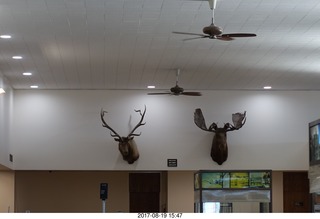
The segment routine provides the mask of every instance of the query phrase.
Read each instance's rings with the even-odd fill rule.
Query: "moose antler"
[[[245,123],[246,121],[246,111],[243,112],[245,113],[238,113],[232,114],[232,120],[234,125],[232,125],[229,123],[225,124],[227,125],[226,131],[232,131],[240,129]]]
[[[205,120],[201,109],[199,108],[195,110],[194,115],[194,121],[197,126],[201,129],[205,131],[207,131],[214,132],[216,127],[218,126],[214,123],[211,125],[210,125],[209,129],[207,128]]]
[[[216,132],[217,129],[222,129],[227,132],[228,131],[238,130],[239,129],[245,124],[246,120],[246,111],[243,113],[236,113],[232,114],[232,120],[234,125],[229,124],[231,123],[226,123],[223,128],[218,128],[217,123],[213,123],[207,128],[205,120],[201,109],[199,108],[197,108],[194,113],[194,121],[197,126],[201,129],[205,131],[214,132]]]

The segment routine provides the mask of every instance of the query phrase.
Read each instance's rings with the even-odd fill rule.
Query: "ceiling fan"
[[[199,37],[185,39],[184,41],[189,40],[203,38],[216,39],[225,41],[229,41],[234,40],[235,37],[254,37],[257,35],[253,33],[229,33],[223,34],[223,29],[220,27],[215,25],[214,22],[214,9],[216,8],[216,4],[217,0],[208,0],[210,7],[212,11],[212,21],[210,25],[203,28],[203,34],[192,33],[180,32],[172,32],[176,34],[193,35],[197,36]]]
[[[152,93],[148,93],[148,95],[162,95],[164,94],[169,95],[167,94],[172,95],[178,96],[180,95],[195,96],[199,96],[203,95],[199,92],[185,92],[183,88],[178,85],[178,81],[180,73],[180,69],[177,69],[176,80],[176,85],[174,87],[170,88],[170,91],[166,92]]]

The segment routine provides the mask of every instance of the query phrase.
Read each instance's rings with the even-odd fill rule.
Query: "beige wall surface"
[[[86,212],[91,213],[98,212],[102,212],[102,202],[100,199],[100,183],[108,183],[109,190],[108,197],[106,201],[106,212],[129,212],[129,197],[128,174],[127,172],[115,171],[111,172],[105,171],[50,171],[16,171],[15,204],[15,208],[16,212],[24,212],[28,211],[33,212]]]
[[[272,173],[272,211],[275,213],[283,213],[283,172],[277,171],[276,171]]]
[[[99,197],[99,189],[100,183],[105,182],[109,184],[109,196],[106,202],[106,212],[129,212],[129,171],[26,171],[16,171],[15,182],[15,211],[18,212],[81,212],[102,212],[102,203]],[[168,171],[163,180],[167,179],[167,184],[163,183],[161,189],[161,211],[165,206],[168,212],[194,213],[194,196],[193,171]],[[272,186],[273,212],[279,213],[283,212],[283,199],[282,172],[273,172],[272,178],[273,182]],[[10,185],[5,185],[9,188],[13,188],[13,182],[10,181]],[[3,208],[7,212],[7,203]]]
[[[99,186],[101,182],[107,182],[109,185],[109,197],[106,203],[107,212],[129,212],[129,172],[127,171],[71,171],[16,171],[16,193],[15,197],[16,207],[16,212],[24,212],[28,211],[33,212],[101,212],[102,208],[102,203],[99,197]],[[161,211],[165,208],[169,212],[193,212],[193,202],[194,198],[193,191],[193,171],[169,171],[168,174],[163,174],[163,180],[167,179],[167,183],[162,183],[161,189],[167,191],[161,191]]]
[[[169,171],[168,174],[168,212],[174,212],[193,213],[194,211],[194,172],[192,171]]]
[[[15,211],[14,210],[14,172],[12,171],[0,171],[0,213],[11,212]]]

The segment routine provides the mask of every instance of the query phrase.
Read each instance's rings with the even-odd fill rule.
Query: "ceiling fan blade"
[[[185,95],[192,96],[201,96],[203,95],[199,92],[183,92],[179,94]]]
[[[222,35],[220,36],[216,36],[216,39],[224,41],[231,41],[235,39],[233,38],[228,36]]]
[[[183,41],[193,40],[196,39],[207,38],[210,36],[201,36],[192,38],[183,39]]]
[[[221,37],[232,37],[230,38],[235,37],[255,37],[256,35],[257,34],[249,33],[231,33],[227,34],[222,34]]]
[[[206,37],[206,35],[194,33],[179,32],[173,32],[171,33],[178,34],[189,35],[193,35],[202,37]]]
[[[169,95],[167,94],[171,95],[171,92],[164,92],[162,93],[148,93],[148,95]]]

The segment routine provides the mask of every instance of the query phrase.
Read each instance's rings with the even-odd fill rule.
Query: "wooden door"
[[[160,212],[160,173],[129,173],[129,181],[130,211],[135,213],[140,212]]]
[[[284,206],[284,212],[311,212],[311,195],[309,192],[309,184],[308,173],[306,172],[284,172],[283,175],[283,188],[284,194],[283,192]]]

